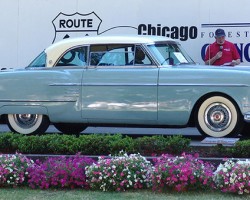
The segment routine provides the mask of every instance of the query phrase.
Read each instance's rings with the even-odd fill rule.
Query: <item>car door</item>
[[[134,124],[148,122],[155,122],[157,119],[157,91],[158,69],[149,58],[146,53],[142,63],[138,64],[135,61],[136,53],[135,49],[143,50],[140,46],[117,44],[115,45],[96,45],[90,46],[90,50],[89,57],[90,57],[89,66],[83,73],[82,86],[82,117],[88,119],[88,122],[93,123],[130,123]]]

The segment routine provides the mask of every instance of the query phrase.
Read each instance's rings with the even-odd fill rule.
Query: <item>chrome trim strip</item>
[[[41,102],[76,102],[76,100],[15,100],[5,99],[7,100],[0,99],[0,102],[30,102],[28,103],[36,102],[34,103]]]
[[[82,84],[80,83],[53,83],[49,84],[49,86],[82,86]]]
[[[121,83],[114,84],[110,83],[87,83],[89,84],[85,83],[87,84],[82,84],[82,86],[157,86],[157,84],[137,84]]]
[[[197,83],[199,84],[193,83],[186,84],[176,83],[169,83],[165,84],[159,84],[159,86],[199,86],[214,87],[249,87],[249,85],[245,84],[213,84],[207,83],[201,84]]]
[[[243,84],[181,84],[175,83],[171,84],[136,84],[130,83],[118,83],[114,84],[110,83],[88,83],[84,84],[83,82],[82,86],[191,86],[189,87],[197,86],[214,87],[249,87],[249,85]]]
[[[161,86],[197,86],[214,87],[249,87],[249,85],[245,84],[214,84],[206,83],[202,84],[190,83],[175,83],[151,84],[144,83],[140,84],[134,83],[82,83],[84,84],[78,83],[52,83],[48,85],[51,86],[158,86],[156,85]]]

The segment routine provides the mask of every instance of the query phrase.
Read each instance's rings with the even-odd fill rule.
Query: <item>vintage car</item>
[[[46,49],[28,66],[24,69],[14,70],[1,70],[0,75],[0,113],[2,122],[7,123],[11,131],[23,134],[35,134],[44,133],[51,123],[62,133],[80,133],[88,126],[121,126],[154,127],[197,127],[202,135],[214,137],[226,137],[240,134],[249,136],[250,108],[250,71],[248,67],[214,67],[195,64],[178,42],[165,37],[153,36],[101,36],[66,39],[52,45]]]

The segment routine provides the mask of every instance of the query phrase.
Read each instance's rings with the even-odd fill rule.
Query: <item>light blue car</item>
[[[80,133],[88,126],[122,126],[157,127],[187,127],[196,126],[202,135],[214,137],[226,137],[240,134],[249,136],[250,108],[250,71],[248,67],[218,67],[200,66],[194,63],[191,58],[187,55],[178,42],[165,37],[149,36],[96,36],[70,39],[66,39],[52,45],[43,51],[25,70],[2,70],[0,74],[0,113],[2,122],[7,123],[11,131],[23,134],[35,134],[44,133],[51,123],[62,133]]]

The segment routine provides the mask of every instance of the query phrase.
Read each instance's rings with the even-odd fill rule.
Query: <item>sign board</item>
[[[218,138],[210,137],[206,137],[205,139],[200,142],[203,144],[221,144],[225,146],[234,146],[237,141],[239,141],[239,138]]]
[[[220,0],[220,5],[227,5],[222,11],[220,6],[214,6],[218,4],[218,0],[191,0],[187,1],[179,0],[122,0],[107,0],[105,1],[97,0],[17,0],[13,1],[5,0],[0,0],[0,24],[1,28],[0,37],[0,67],[14,68],[18,68],[26,66],[45,48],[51,44],[64,38],[94,35],[130,34],[143,35],[158,35],[171,38],[179,41],[197,63],[205,64],[203,60],[207,46],[214,41],[214,31],[218,28],[222,28],[225,30],[227,39],[235,44],[241,56],[242,65],[250,65],[250,17],[249,12],[250,0],[241,0],[239,4],[232,0]]]

